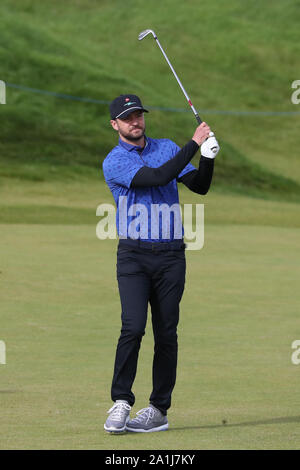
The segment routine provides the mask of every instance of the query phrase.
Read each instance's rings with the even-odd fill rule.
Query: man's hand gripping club
[[[201,155],[207,158],[214,159],[219,151],[220,148],[218,142],[214,136],[214,134],[211,130],[209,126],[203,121],[197,128],[192,139],[201,147]]]

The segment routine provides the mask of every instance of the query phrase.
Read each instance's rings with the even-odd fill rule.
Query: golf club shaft
[[[197,121],[199,125],[203,122],[202,121],[192,103],[189,97],[180,80],[174,69],[167,56],[158,39],[156,35],[155,35],[154,39],[155,39],[161,51],[165,58],[175,77],[187,101],[190,106],[192,111],[194,114]]]

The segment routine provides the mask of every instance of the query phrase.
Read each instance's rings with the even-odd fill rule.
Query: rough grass
[[[155,29],[202,117],[212,126],[221,142],[220,164],[216,172],[216,182],[229,190],[273,198],[300,199],[300,173],[296,149],[299,145],[299,116],[241,116],[212,113],[217,110],[266,111],[294,111],[298,108],[291,103],[291,82],[296,79],[294,63],[299,55],[298,27],[300,18],[297,2],[264,1],[258,4],[252,0],[247,3],[247,8],[239,1],[201,2],[201,9],[198,1],[182,2],[168,0],[159,4],[153,0],[146,3],[140,0],[126,2],[88,1],[40,3],[35,0],[25,0],[16,6],[8,0],[2,0],[1,5],[2,38],[0,48],[1,78],[7,82],[55,92],[109,101],[121,92],[135,92],[141,95],[146,106],[155,108],[147,118],[147,132],[154,137],[168,137],[182,145],[191,137],[195,122],[176,83],[159,50],[149,37],[142,42],[137,41],[138,32],[148,27]],[[104,157],[116,141],[109,124],[108,106],[60,99],[50,96],[31,93],[7,87],[7,105],[1,107],[1,140],[0,145],[1,175],[43,181],[55,179],[59,175],[66,177],[71,174],[99,168]],[[163,112],[158,107],[184,109],[188,112]]]

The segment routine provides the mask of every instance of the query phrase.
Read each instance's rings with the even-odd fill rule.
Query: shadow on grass
[[[233,423],[223,422],[220,424],[201,425],[197,426],[191,426],[173,427],[169,428],[169,431],[174,431],[200,429],[215,429],[229,427],[257,426],[258,425],[272,425],[276,424],[295,423],[300,423],[300,416],[292,416],[290,417],[281,417],[270,419],[265,419],[253,421],[247,421],[239,423]]]
[[[169,427],[168,432],[177,431],[198,430],[226,428],[227,427],[237,427],[250,426],[265,425],[269,425],[289,423],[300,423],[300,416],[292,416],[290,417],[281,417],[270,419],[261,420],[253,421],[247,421],[239,423],[227,423],[229,422],[218,424],[203,425],[195,426]],[[125,431],[121,433],[106,433],[108,434],[122,436],[136,436],[137,433]]]

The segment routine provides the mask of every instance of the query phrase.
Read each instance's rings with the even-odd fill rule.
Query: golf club
[[[138,37],[139,40],[143,40],[147,35],[152,34],[159,47],[165,58],[175,77],[187,101],[191,108],[192,112],[193,112],[198,123],[199,124],[203,123],[202,122],[201,118],[200,118],[198,113],[194,107],[189,97],[180,80],[174,69],[167,56],[158,39],[157,36],[153,30],[149,29],[148,29],[141,32]]]

